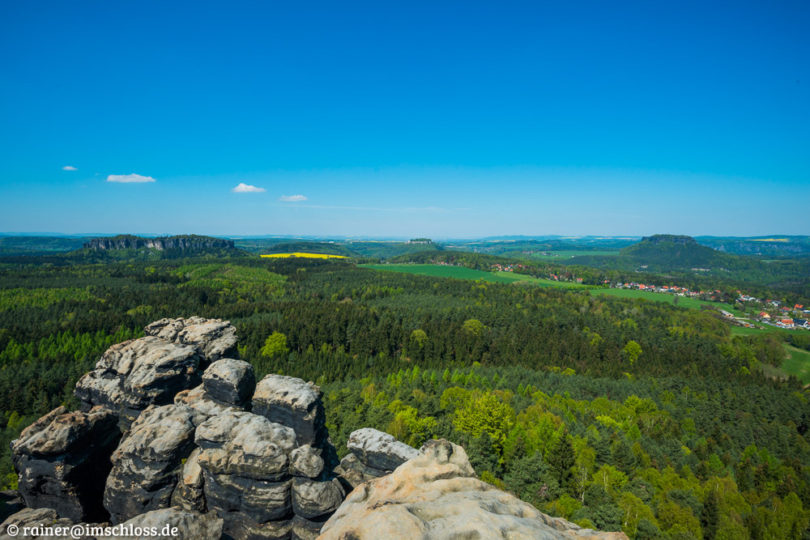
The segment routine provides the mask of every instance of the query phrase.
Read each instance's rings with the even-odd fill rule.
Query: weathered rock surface
[[[335,467],[334,471],[348,489],[352,490],[361,484],[386,475],[391,472],[368,467],[359,460],[356,455],[349,453],[342,459],[337,467]]]
[[[399,441],[389,434],[370,428],[362,428],[351,433],[347,445],[350,451],[340,462],[335,471],[344,483],[352,489],[363,483],[390,474],[396,467],[419,454],[415,448]]]
[[[265,418],[245,411],[228,411],[211,418],[198,427],[195,440],[202,449],[199,460],[201,467],[215,474],[239,475],[248,478],[273,481],[283,479],[288,476],[289,453],[295,448],[295,434],[292,429],[270,422]]]
[[[325,420],[320,388],[312,383],[293,377],[278,375],[267,375],[257,384],[252,403],[252,411],[272,421],[294,429],[299,445],[310,444],[321,445],[325,438],[324,428]]]
[[[53,508],[60,516],[74,521],[107,519],[106,513],[100,504],[104,486],[104,481],[111,468],[110,457],[121,435],[118,429],[116,416],[109,410],[99,407],[94,408],[87,412],[66,412],[65,407],[59,407],[38,420],[22,432],[19,438],[12,443],[12,458],[18,474],[19,490],[28,508]]]
[[[353,491],[322,529],[320,539],[325,540],[351,538],[357,540],[384,538],[401,539],[507,538],[518,540],[589,538],[626,539],[624,533],[603,533],[581,528],[560,518],[550,518],[530,505],[476,478],[463,448],[446,441],[428,441],[421,450],[421,454],[397,468],[393,473],[360,486]]]
[[[132,425],[130,430],[112,456],[113,468],[108,477],[104,494],[104,506],[109,512],[113,523],[120,523],[145,512],[168,507],[174,490],[181,473],[182,462],[193,450],[194,434],[193,411],[185,405],[172,404],[159,407],[151,407],[145,410]]]
[[[149,405],[161,405],[172,403],[174,397],[179,391],[199,385],[201,378],[199,366],[201,357],[193,346],[173,344],[153,336],[127,341],[110,347],[96,364],[96,368],[82,377],[77,383],[75,393],[82,403],[85,410],[96,405],[104,405],[119,414],[122,426],[126,427]]]
[[[254,371],[252,366],[244,361],[227,358],[218,360],[212,363],[205,371],[202,378],[205,392],[211,399],[224,403],[241,407],[249,403],[256,386]]]
[[[74,523],[70,519],[64,518],[60,518],[56,511],[50,508],[26,508],[10,516],[0,524],[0,540],[31,540],[41,538],[51,540],[72,540],[69,529]],[[51,527],[51,531],[45,530],[41,531],[42,534],[24,535],[23,532],[26,527],[32,530],[36,527]],[[12,535],[7,532],[10,525],[17,527],[18,534]],[[65,534],[54,534],[56,528],[68,528]]]
[[[236,411],[241,409],[212,400],[208,397],[202,385],[192,389],[183,391],[177,394],[174,399],[175,404],[181,404],[186,405],[191,408],[194,414],[192,420],[196,426],[211,418],[227,411]]]
[[[324,469],[324,461],[321,455],[321,450],[315,448],[310,445],[304,445],[294,449],[290,455],[290,471],[293,476],[316,478],[321,475]]]
[[[419,455],[418,450],[398,440],[391,435],[372,428],[362,428],[351,433],[346,446],[363,464],[373,469],[385,471],[392,471],[402,464]]]
[[[289,520],[292,516],[290,464],[290,454],[296,446],[295,433],[292,429],[272,422],[262,416],[243,411],[229,410],[202,423],[196,430],[196,441],[201,450],[198,460],[204,479],[203,484],[207,508],[225,519],[224,532],[234,538],[262,538],[287,537],[291,528]]]
[[[139,515],[125,522],[120,525],[122,531],[131,531],[135,533],[139,530],[149,530],[150,534],[125,534],[107,537],[99,535],[98,540],[114,539],[119,540],[139,540],[145,538],[165,540],[218,540],[222,537],[223,520],[212,514],[202,514],[176,508],[167,508],[152,511]],[[176,534],[171,534],[174,527]],[[157,531],[157,536],[151,533]]]
[[[183,466],[181,474],[171,498],[171,505],[188,511],[199,512],[206,512],[206,507],[203,485],[204,480],[202,470],[199,464],[199,459],[200,449],[196,447],[189,456]]]
[[[192,253],[214,250],[235,250],[234,241],[206,236],[194,235],[184,235],[148,238],[131,235],[118,235],[113,237],[94,238],[84,244],[84,248],[95,250],[136,249],[155,249],[160,251],[169,250],[184,251]]]
[[[207,319],[199,317],[173,319],[165,318],[154,322],[146,326],[144,330],[147,335],[154,336],[169,342],[192,346],[201,354],[204,366],[222,358],[238,356],[236,328],[227,321],[223,321],[219,319]]]
[[[295,514],[307,519],[317,519],[332,513],[340,506],[346,495],[344,490],[337,478],[327,481],[318,481],[305,478],[294,478],[292,488],[292,506]]]
[[[319,537],[321,528],[322,528],[326,520],[310,520],[297,515],[293,518],[292,523],[291,536],[292,540],[314,540]]]

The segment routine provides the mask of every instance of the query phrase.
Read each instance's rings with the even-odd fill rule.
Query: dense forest
[[[639,300],[592,295],[588,291],[466,281],[367,270],[346,261],[228,257],[103,260],[77,255],[5,258],[0,265],[0,490],[16,486],[7,444],[30,422],[59,404],[75,405],[72,386],[110,344],[142,335],[142,326],[160,317],[197,315],[230,319],[240,331],[240,355],[254,365],[259,377],[272,371],[316,381],[324,389],[328,424],[333,442],[342,454],[349,432],[365,425],[382,429],[417,447],[430,437],[444,437],[464,445],[480,477],[510,491],[548,513],[607,530],[623,530],[632,538],[810,538],[810,396],[797,379],[777,381],[763,375],[762,364],[779,364],[784,354],[781,341],[773,336],[732,336],[728,325],[710,313]],[[487,264],[489,255],[462,254],[466,260]]]

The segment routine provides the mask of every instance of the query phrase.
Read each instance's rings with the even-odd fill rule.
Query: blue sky
[[[810,2],[685,2],[676,4],[587,2],[370,2],[366,3],[236,2],[5,2],[0,10],[0,231],[97,232],[475,237],[504,234],[641,235],[662,232],[717,235],[810,234]],[[234,193],[240,183],[264,190]]]

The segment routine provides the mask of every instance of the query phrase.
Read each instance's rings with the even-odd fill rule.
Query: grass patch
[[[805,383],[810,383],[810,351],[806,351],[787,344],[785,346],[788,356],[782,363],[781,370],[789,375],[793,375]]]
[[[802,332],[805,330],[792,330],[770,326],[759,327],[755,328],[749,328],[734,326],[731,328],[732,335],[739,335],[743,336],[752,335],[759,335],[765,333],[776,333],[789,334],[797,332]]]
[[[722,309],[728,311],[736,316],[743,316],[743,313],[731,305],[697,299],[689,297],[680,297],[673,294],[639,290],[633,289],[620,289],[606,288],[606,289],[594,289],[591,294],[603,294],[617,297],[628,298],[642,298],[652,301],[669,303],[669,304],[692,309],[701,309],[701,306],[707,306],[716,309]],[[677,305],[675,300],[677,297]]]
[[[548,279],[536,278],[531,276],[509,272],[492,272],[457,266],[426,264],[368,264],[359,266],[376,270],[391,271],[428,276],[469,280],[481,280],[496,283],[514,283],[518,282],[547,287],[580,288],[586,288],[586,286],[574,283],[559,282]]]
[[[496,272],[495,275],[503,276],[505,278],[511,280],[511,282],[524,282],[546,287],[557,287],[577,289],[588,288],[587,286],[571,282],[562,282],[544,278],[538,278],[527,275],[510,272]]]
[[[451,278],[469,280],[483,280],[488,282],[501,283],[513,283],[515,279],[498,275],[503,273],[496,273],[479,270],[470,269],[465,267],[425,264],[372,264],[359,266],[378,270],[398,272],[436,277]]]

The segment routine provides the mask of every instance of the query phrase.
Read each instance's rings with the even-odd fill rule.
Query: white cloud
[[[157,181],[153,177],[149,176],[144,176],[137,174],[128,174],[126,175],[109,175],[107,178],[107,182],[125,183],[148,183]]]
[[[297,202],[306,201],[307,197],[303,195],[299,194],[295,195],[282,195],[279,199],[280,201],[285,202]]]
[[[77,168],[73,166],[68,165],[61,168],[64,171],[75,171],[79,170]]]
[[[239,183],[237,186],[232,189],[232,192],[237,193],[256,193],[265,192],[267,189],[243,183]]]

